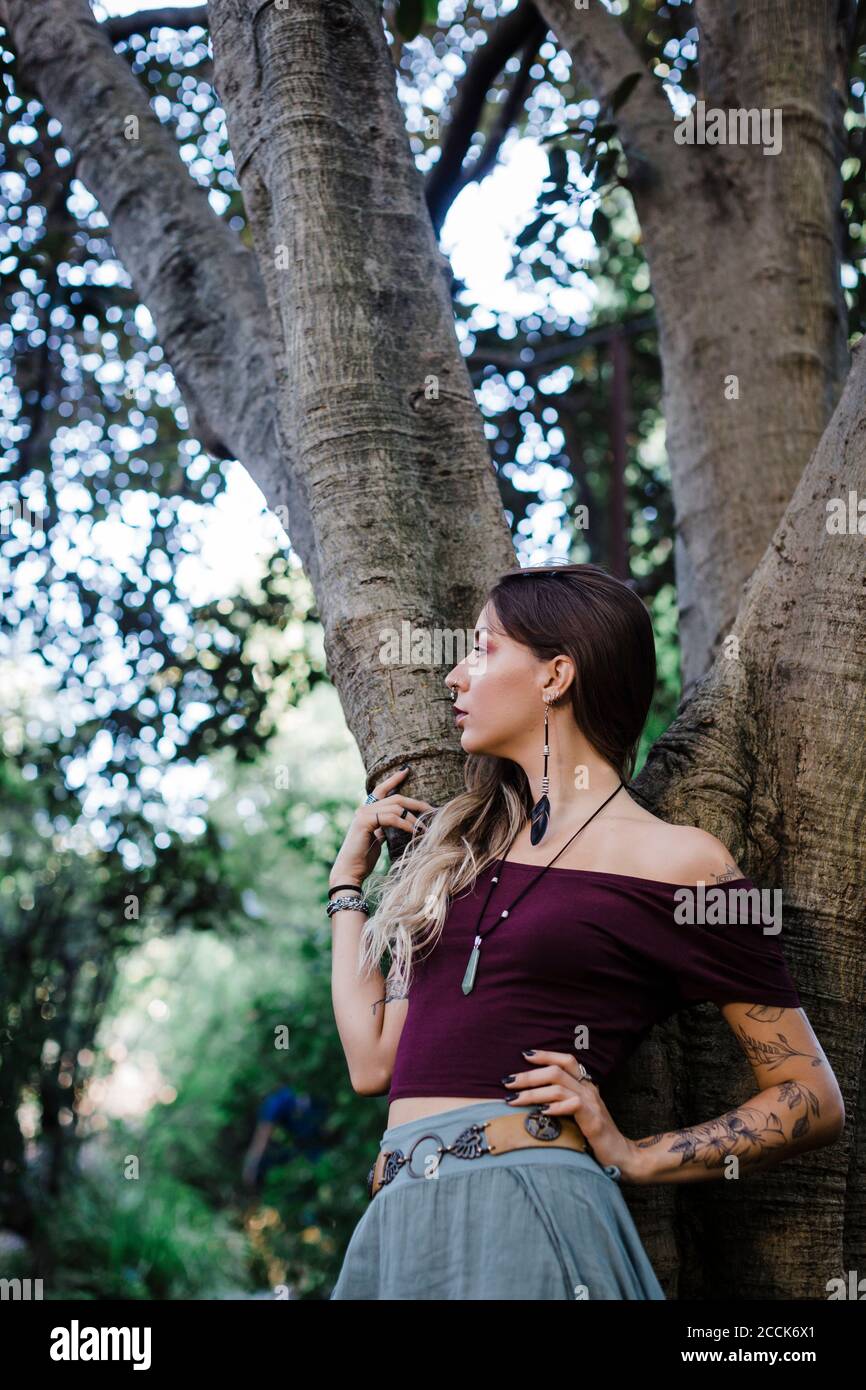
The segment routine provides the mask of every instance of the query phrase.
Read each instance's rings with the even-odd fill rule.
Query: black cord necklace
[[[496,872],[491,880],[486,898],[477,922],[474,943],[463,979],[461,988],[465,996],[473,990],[478,967],[482,937],[479,933],[478,929],[487,907],[495,885],[499,882],[499,871],[506,860],[509,851],[520,832],[519,830],[508,846],[502,858],[496,865]],[[512,903],[509,909],[505,909],[484,935],[486,937],[502,919],[507,918],[515,906],[535,885],[568,847],[576,837],[625,785],[621,779],[618,786],[611,794],[584,823],[547,865],[543,867],[540,874],[534,878]]]

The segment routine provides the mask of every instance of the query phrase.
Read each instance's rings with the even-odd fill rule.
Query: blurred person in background
[[[299,1152],[314,1161],[321,1155],[324,1145],[322,1127],[326,1114],[325,1106],[307,1094],[294,1091],[290,1086],[284,1085],[270,1092],[259,1106],[255,1130],[245,1155],[242,1171],[244,1186],[260,1191],[266,1173],[269,1169],[287,1163]],[[269,1149],[276,1128],[283,1129],[292,1142],[288,1145]]]

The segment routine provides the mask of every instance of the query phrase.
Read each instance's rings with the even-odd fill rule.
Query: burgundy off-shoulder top
[[[709,911],[703,926],[684,919],[684,890],[693,895],[700,889],[609,872],[551,868],[508,917],[489,930],[542,866],[508,861],[499,867],[499,876],[479,929],[483,938],[474,989],[466,996],[461,989],[480,910],[496,866],[490,865],[478,877],[472,890],[451,899],[442,934],[435,946],[415,953],[409,987],[409,1005],[395,1060],[388,1098],[435,1096],[503,1098],[502,1077],[540,1064],[522,1056],[522,1049],[546,1049],[577,1056],[598,1086],[634,1051],[652,1026],[685,1006],[704,1001],[802,1007],[781,947],[773,893],[760,891],[749,877],[706,886],[707,904],[722,891],[728,908],[716,926]],[[742,890],[751,890],[751,911],[746,911]]]

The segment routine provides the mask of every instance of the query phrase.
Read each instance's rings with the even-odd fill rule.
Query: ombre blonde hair
[[[592,747],[628,782],[633,774],[640,738],[654,693],[656,674],[655,647],[651,619],[642,600],[629,585],[593,563],[520,568],[501,576],[487,596],[500,625],[512,640],[525,644],[541,662],[566,653],[575,663],[575,677],[559,703],[570,702],[575,722]],[[464,770],[465,790],[436,810],[420,814],[409,844],[378,890],[367,891],[376,907],[366,921],[359,943],[358,971],[365,975],[376,971],[386,953],[390,956],[389,993],[408,993],[415,954],[435,947],[444,927],[451,899],[472,888],[479,873],[504,854],[530,816],[533,801],[530,783],[520,764],[493,755],[468,754]]]

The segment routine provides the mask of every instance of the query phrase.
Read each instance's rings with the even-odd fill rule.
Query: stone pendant
[[[467,966],[462,983],[462,991],[466,996],[473,989],[476,976],[480,952],[481,937],[476,935],[472,951]]]

